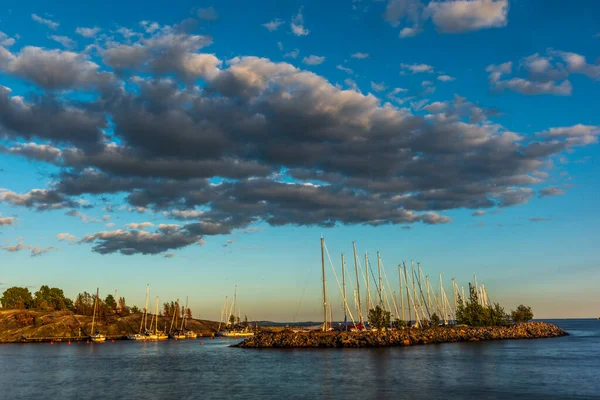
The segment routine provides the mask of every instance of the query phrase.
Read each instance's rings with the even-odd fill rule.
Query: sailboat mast
[[[344,326],[347,331],[347,313],[346,309],[347,303],[346,295],[345,264],[344,254],[342,252],[341,257],[342,267],[342,271],[343,299],[344,319]]]
[[[147,284],[146,295],[145,303],[143,321],[144,319],[144,329],[146,330],[148,329],[147,324],[147,320],[149,295],[149,284]]]
[[[324,239],[322,236],[320,240],[321,246],[321,250],[322,272],[323,294],[323,308],[324,314],[323,331],[327,331],[327,311],[326,288],[326,278],[325,269],[324,246]]]
[[[367,297],[366,301],[367,309],[367,323],[368,321],[368,317],[369,311],[371,308],[370,287],[370,276],[369,278],[370,273],[368,257],[368,253],[365,253],[365,259],[366,277],[366,281]]]
[[[232,308],[232,314],[234,317],[234,326],[236,322],[235,319],[236,312],[237,298],[237,285],[235,285],[234,292],[234,298]]]
[[[400,286],[400,290],[399,294],[400,294],[401,307],[401,311],[402,321],[405,321],[404,302],[403,290],[402,277],[401,266],[402,265],[398,264],[398,271]]]
[[[382,308],[383,306],[382,291],[383,289],[382,284],[381,265],[381,260],[380,253],[381,252],[377,251],[377,256],[378,276],[379,286],[378,290],[379,300],[379,304]]]
[[[93,311],[93,316],[92,323],[91,334],[94,335],[94,329],[95,321],[96,309],[98,304],[99,292],[99,288],[97,288],[97,291],[94,304]]]
[[[354,241],[352,242],[353,246],[354,259],[356,275],[356,280],[357,286],[356,293],[358,305],[359,319],[361,324],[363,324],[363,317],[361,300],[360,295],[360,283],[358,269],[358,264],[356,248],[355,242]]]
[[[156,299],[155,312],[155,332],[154,330],[155,335],[157,334],[158,330],[158,302],[159,298],[157,295]]]
[[[408,322],[412,321],[411,316],[410,302],[409,291],[409,284],[407,278],[407,270],[406,265],[403,261],[404,271],[404,279],[405,283],[406,295],[408,305],[408,315],[409,319]]]
[[[182,322],[180,331],[183,332],[185,325],[186,315],[188,307],[188,296],[186,296],[186,305],[184,310],[184,314],[182,318]]]

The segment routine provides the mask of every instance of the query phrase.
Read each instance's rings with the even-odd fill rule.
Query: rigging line
[[[296,322],[297,315],[298,315],[307,286],[309,281],[310,275],[311,275],[314,268],[313,269],[313,265],[311,262],[311,266],[309,269],[307,276],[306,276],[303,288],[301,295],[293,320],[293,322]]]
[[[377,280],[374,275],[372,266],[371,265],[370,260],[369,262],[369,269],[373,278],[374,283],[377,291],[380,302],[381,303],[383,304],[383,300],[381,296],[381,291],[378,286],[377,284]]]
[[[392,298],[392,302],[394,306],[394,308],[396,312],[396,317],[399,318],[399,314],[395,296],[392,296],[392,292],[384,265],[383,261],[381,261],[381,268],[383,271],[385,279],[387,284],[388,290],[390,293],[390,297]],[[386,300],[388,303],[388,308],[389,306],[389,299],[387,299],[387,292],[386,294]]]
[[[341,294],[343,293],[339,280],[329,253],[326,244],[324,244],[324,247],[327,254],[328,260],[329,258],[330,265],[334,274],[335,279]],[[356,324],[354,318],[350,309],[347,303],[347,299],[345,299],[344,302],[349,315],[354,325],[356,326]]]

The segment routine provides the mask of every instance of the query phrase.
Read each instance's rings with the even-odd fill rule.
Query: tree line
[[[505,312],[504,308],[498,303],[483,306],[475,287],[469,282],[469,299],[464,299],[459,295],[457,301],[456,316],[456,323],[471,326],[503,326],[513,324],[523,323],[533,319],[533,313],[530,307],[521,304],[509,314]],[[387,327],[400,328],[408,325],[406,322],[401,320],[391,321],[391,313],[378,305],[368,312],[368,321],[375,329],[380,330]],[[440,326],[440,317],[434,312],[430,317],[429,321],[421,321],[422,326]]]
[[[38,291],[31,293],[28,287],[11,287],[5,290],[0,298],[0,302],[4,309],[34,309],[50,311],[59,311],[68,310],[80,315],[93,315],[95,295],[85,292],[78,294],[74,301],[66,297],[62,289],[56,287],[52,288],[46,285],[42,285]],[[130,307],[126,305],[126,301],[124,297],[120,297],[116,300],[113,295],[109,294],[105,299],[99,299],[97,306],[97,314],[100,316],[106,316],[112,314],[124,315],[140,311],[137,307]]]

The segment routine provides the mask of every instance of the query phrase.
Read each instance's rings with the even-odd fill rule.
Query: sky
[[[119,292],[131,304],[143,305],[146,283],[161,302],[189,296],[193,316],[218,320],[226,296],[232,297],[236,286],[240,313],[252,319],[283,321],[320,320],[322,307],[320,239],[323,235],[332,263],[327,262],[329,299],[336,319],[342,319],[341,295],[333,271],[341,278],[340,252],[345,254],[349,281],[354,268],[352,244],[355,240],[359,259],[369,252],[372,267],[378,250],[389,279],[389,294],[399,289],[397,264],[414,260],[439,288],[439,273],[450,296],[452,278],[465,287],[476,273],[491,298],[509,310],[524,302],[541,318],[596,317],[600,309],[598,235],[599,146],[600,4],[591,1],[519,0],[258,1],[250,7],[247,2],[77,1],[50,2],[6,0],[0,12],[0,291],[12,286],[58,286],[72,297],[83,291]]]

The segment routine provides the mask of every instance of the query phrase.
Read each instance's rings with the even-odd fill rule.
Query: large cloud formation
[[[0,46],[0,70],[37,85],[40,95],[32,99],[13,96],[11,90],[0,87],[0,151],[55,165],[59,170],[50,187],[19,194],[7,189],[0,191],[0,201],[42,211],[78,207],[78,196],[123,194],[130,208],[155,212],[187,223],[183,225],[163,224],[148,232],[149,224],[89,234],[78,242],[91,244],[97,253],[156,254],[203,242],[205,236],[225,234],[257,224],[333,226],[337,224],[440,224],[452,221],[442,212],[462,208],[477,210],[526,203],[536,196],[531,186],[542,182],[550,158],[571,148],[596,142],[599,131],[596,127],[577,125],[527,135],[511,132],[490,119],[497,115],[458,96],[449,101],[432,103],[419,115],[353,90],[340,89],[325,78],[287,64],[250,56],[221,60],[214,55],[202,52],[213,40],[178,26],[156,27],[129,36],[124,43],[109,37],[96,41],[96,49],[83,54],[27,47],[16,54]],[[593,66],[572,60],[572,70],[594,75]],[[508,67],[494,67],[499,81]],[[74,101],[71,92],[85,94]]]

